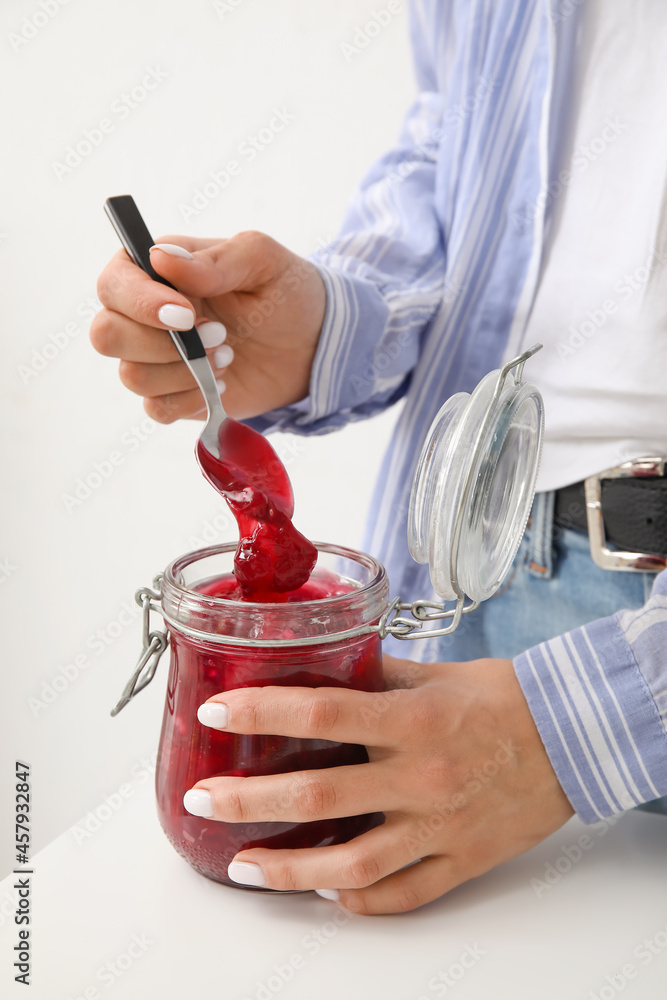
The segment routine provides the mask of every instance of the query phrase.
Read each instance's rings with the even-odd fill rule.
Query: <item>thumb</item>
[[[253,232],[244,232],[225,240],[213,241],[179,237],[177,243],[163,239],[151,249],[151,263],[155,271],[175,285],[183,294],[196,297],[211,297],[235,291],[251,292],[275,279],[277,275],[289,265],[292,254],[265,234]]]

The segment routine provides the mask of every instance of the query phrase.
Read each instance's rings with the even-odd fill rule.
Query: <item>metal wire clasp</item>
[[[143,608],[143,635],[142,652],[134,672],[127,684],[120,699],[111,712],[112,717],[116,716],[132,698],[150,683],[156,671],[160,658],[167,647],[169,640],[168,632],[150,630],[150,616],[152,612],[163,615],[160,603],[161,595],[160,589],[162,573],[153,579],[153,590],[147,587],[139,589],[135,595],[135,602]]]
[[[479,602],[471,602],[466,605],[464,597],[458,597],[455,608],[446,609],[446,602],[437,602],[422,600],[417,600],[411,603],[404,603],[399,596],[391,604],[378,623],[377,630],[382,640],[388,635],[401,640],[428,638],[450,634],[458,628],[462,615],[472,612],[479,606]],[[426,622],[451,619],[451,624],[446,627],[438,629],[423,629]],[[413,620],[399,616],[396,612],[410,610]]]

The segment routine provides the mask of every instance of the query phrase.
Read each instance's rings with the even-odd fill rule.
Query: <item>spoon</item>
[[[222,406],[214,374],[197,330],[194,326],[188,331],[169,331],[176,348],[193,375],[206,401],[208,419],[196,445],[196,455],[204,476],[226,500],[239,524],[240,540],[234,563],[234,572],[248,600],[261,594],[274,601],[277,595],[299,588],[309,577],[317,558],[316,548],[293,525],[294,500],[291,484],[285,468],[270,443],[251,427],[228,417]],[[150,250],[154,242],[132,197],[124,195],[106,199],[105,209],[130,259],[153,279],[173,288],[174,286],[154,270],[150,262]]]
[[[271,498],[289,519],[295,510],[292,489],[285,469],[269,442],[250,427],[230,418],[224,411],[213,371],[197,330],[194,326],[188,331],[169,331],[176,348],[193,375],[205,399],[207,410],[207,420],[199,438],[196,453],[202,471],[211,484],[229,500],[245,487],[257,489]],[[105,202],[105,210],[131,260],[153,279],[171,288],[175,287],[155,271],[150,262],[150,249],[155,243],[131,195],[109,197]]]
[[[222,405],[214,374],[197,330],[194,326],[187,332],[168,330],[178,351],[193,375],[204,397],[207,409],[207,420],[199,439],[205,449],[215,457],[221,458],[219,439],[222,426],[227,417]],[[156,272],[151,265],[149,252],[154,242],[132,196],[123,195],[108,198],[105,203],[105,210],[126,251],[135,264],[141,268],[153,279],[169,287],[175,288],[170,282]]]

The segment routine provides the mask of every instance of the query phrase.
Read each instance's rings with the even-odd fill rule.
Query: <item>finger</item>
[[[342,889],[338,891],[336,901],[349,911],[359,914],[385,914],[411,911],[438,898],[468,879],[472,876],[462,870],[451,856],[439,855],[425,858],[419,862],[385,877],[366,888],[356,889]],[[336,899],[335,890],[329,892],[325,898]]]
[[[119,378],[123,385],[128,389],[138,395],[146,397],[156,397],[177,394],[196,387],[196,383],[189,369],[181,362],[175,362],[168,364],[144,364],[122,360],[119,366]]]
[[[93,347],[102,355],[139,363],[165,364],[180,360],[180,356],[168,332],[141,324],[120,313],[107,309],[102,309],[96,315],[91,324],[89,336]],[[226,339],[226,331],[223,324],[203,317],[197,317],[196,326],[210,359]]]
[[[159,364],[151,364],[122,360],[119,367],[119,376],[123,385],[131,391],[139,395],[152,397],[180,393],[196,387],[196,382],[188,367],[181,361]],[[224,344],[222,350],[218,349],[209,352],[209,358],[215,373],[222,374],[233,358],[233,350]]]
[[[220,237],[214,238],[196,237],[185,234],[170,234],[160,236],[156,239],[154,245],[161,244],[172,244],[183,248],[193,254],[203,249],[215,246],[226,241]]]
[[[195,815],[201,815],[202,809],[208,818],[229,823],[290,821],[295,822],[309,822],[326,819],[346,817],[397,809],[403,806],[405,798],[392,788],[387,767],[379,762],[347,765],[328,768],[254,777],[221,777],[202,779],[190,790],[210,792],[210,800],[197,796],[190,796],[186,791],[186,808]]]
[[[177,393],[154,397],[145,397],[143,405],[145,411],[150,418],[161,424],[169,424],[179,419],[198,419],[206,416],[206,405],[201,391],[197,388]]]
[[[264,234],[256,232],[242,232],[229,239],[217,241],[199,241],[201,245],[193,250],[191,244],[187,246],[181,237],[174,238],[176,246],[183,247],[192,253],[191,260],[156,248],[151,250],[151,264],[155,270],[186,294],[201,297],[217,296],[236,291],[255,291],[264,283],[275,278],[277,272],[287,267],[292,257],[280,244]],[[161,238],[158,243],[171,243],[165,238]]]
[[[410,692],[386,692],[369,692],[340,688],[266,687],[257,688],[239,688],[215,696],[198,709],[198,719],[202,724],[234,733],[279,735],[387,747],[402,741],[409,720],[405,712]]]
[[[106,308],[122,314],[139,323],[152,327],[167,329],[188,330],[194,325],[195,315],[191,302],[183,294],[156,281],[131,261],[123,249],[113,257],[98,279],[97,290],[99,299]],[[160,317],[160,310],[170,306],[165,313]]]
[[[407,834],[410,825],[407,819],[395,817],[344,844],[322,847],[291,850],[273,850],[257,848],[239,852],[229,866],[229,877],[240,884],[262,885],[277,890],[302,890],[331,887],[342,889],[361,889],[369,886],[417,858],[409,849]]]
[[[96,351],[104,356],[125,359],[135,362],[169,363],[178,360],[180,356],[168,332],[144,325],[120,313],[105,308],[98,312],[91,323],[89,338]]]

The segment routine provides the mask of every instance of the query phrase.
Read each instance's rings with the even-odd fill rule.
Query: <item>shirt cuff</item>
[[[405,370],[391,356],[379,366],[375,355],[388,323],[389,309],[380,287],[365,274],[351,272],[351,259],[342,257],[332,267],[313,260],[325,284],[327,299],[325,315],[312,370],[308,396],[296,403],[244,421],[262,433],[277,429],[301,433],[326,433],[355,420],[368,417],[392,404],[403,394],[407,382]]]
[[[515,671],[549,757],[561,785],[574,809],[584,822],[591,823],[667,794],[667,736],[654,701],[616,616],[597,621],[532,648],[514,659]]]

